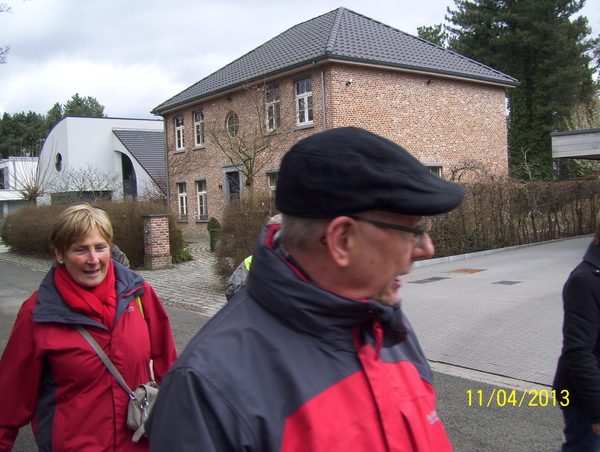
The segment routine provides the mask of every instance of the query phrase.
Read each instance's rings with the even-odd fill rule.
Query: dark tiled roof
[[[121,142],[131,153],[139,163],[148,173],[165,194],[167,189],[166,184],[165,150],[164,131],[156,130],[122,129],[113,128],[113,132]]]
[[[196,83],[155,108],[152,112],[158,114],[172,108],[240,85],[246,82],[266,77],[313,62],[331,58],[340,60],[369,63],[430,73],[454,76],[509,86],[518,85],[517,80],[501,72],[458,54],[359,14],[345,8],[339,8],[328,13],[292,27],[269,41]]]

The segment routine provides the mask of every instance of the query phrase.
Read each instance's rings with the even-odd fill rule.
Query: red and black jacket
[[[399,306],[387,307],[372,300],[362,301],[346,298],[327,291],[306,280],[272,248],[272,237],[278,226],[274,225],[264,231],[255,250],[247,286],[226,305],[194,338],[164,380],[156,406],[147,425],[152,451],[198,451],[208,452],[245,451],[286,451],[337,452],[420,451],[443,452],[452,450],[443,427],[435,412],[435,394],[431,383],[432,373],[413,333]]]
[[[134,388],[150,379],[149,362],[152,358],[155,377],[159,383],[176,358],[176,351],[167,314],[153,289],[140,276],[115,262],[117,310],[114,328],[110,331],[102,324],[68,307],[62,299],[54,284],[54,268],[47,274],[39,288],[21,307],[9,340],[0,360],[0,451],[11,451],[19,429],[31,422],[39,451],[138,452],[149,450],[146,438],[135,444],[131,440],[133,433],[126,425],[129,396],[108,370],[95,351],[77,330],[74,325],[84,325],[110,358],[130,387]],[[139,296],[144,314],[134,299]]]

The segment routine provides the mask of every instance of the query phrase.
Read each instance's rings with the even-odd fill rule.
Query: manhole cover
[[[517,284],[522,282],[520,281],[499,281],[497,282],[492,283],[495,284],[512,285]]]
[[[462,269],[450,271],[447,273],[459,273],[472,274],[484,271],[486,271],[486,269],[472,269],[464,268],[466,269]]]
[[[429,277],[431,278],[424,279],[422,280],[412,281],[409,283],[423,284],[437,281],[441,280],[450,279],[449,277]]]

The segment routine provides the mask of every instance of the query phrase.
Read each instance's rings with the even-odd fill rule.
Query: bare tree
[[[36,199],[42,195],[40,185],[37,181],[37,157],[25,156],[11,156],[8,158],[0,161],[0,169],[3,173],[3,189],[12,190],[20,194],[23,200],[35,203]]]
[[[460,181],[462,177],[469,173],[474,173],[477,179],[485,178],[489,177],[489,173],[484,164],[476,159],[468,159],[458,163],[458,164],[450,169],[451,173],[450,180],[453,181]]]
[[[271,164],[276,157],[289,146],[289,136],[294,124],[294,106],[293,99],[280,99],[278,86],[270,87],[263,83],[258,85],[247,85],[238,93],[226,98],[227,102],[220,102],[212,106],[210,118],[206,122],[205,129],[207,145],[216,147],[221,155],[225,157],[232,165],[238,167],[245,179],[247,187],[252,188],[256,176]]]
[[[587,129],[600,128],[600,96],[598,93],[588,102],[578,102],[573,108],[569,116],[565,121],[565,130],[573,131],[574,130],[583,130]]]
[[[160,182],[166,187],[166,181],[160,180],[162,181],[147,181],[147,182],[138,186],[137,195],[137,199],[145,201],[155,200],[159,200],[166,201],[167,197],[165,192],[160,188],[159,183]]]
[[[0,64],[5,64],[7,55],[8,54],[10,50],[10,46],[0,46]],[[11,8],[8,4],[4,3],[0,3],[0,13],[4,12],[8,13],[12,12]]]
[[[572,131],[600,128],[600,95],[597,93],[590,101],[584,102],[578,102],[572,109],[569,116],[565,120],[565,130]],[[600,175],[600,164],[597,160],[561,158],[557,160],[557,165],[561,178],[571,179],[572,178],[578,178],[597,179]]]
[[[109,196],[122,194],[122,187],[119,175],[106,171],[102,171],[88,164],[86,167],[66,169],[54,177],[49,184],[47,190],[56,193],[68,194],[70,200],[79,201],[93,199],[103,199]]]
[[[525,176],[525,182],[539,180],[542,176],[544,169],[542,163],[539,163],[530,158],[530,153],[529,149],[521,148],[520,153],[522,158],[520,163],[516,164],[511,167],[511,174],[521,174]]]

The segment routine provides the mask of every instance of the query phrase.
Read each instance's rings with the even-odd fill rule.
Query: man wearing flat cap
[[[195,336],[166,377],[147,427],[152,451],[256,452],[293,451],[313,452],[452,451],[452,447],[436,413],[432,374],[411,326],[400,307],[402,276],[410,272],[413,261],[434,255],[434,247],[423,226],[423,217],[444,213],[458,206],[464,197],[463,189],[430,173],[427,168],[397,144],[359,128],[340,128],[318,133],[296,143],[281,161],[275,202],[282,215],[282,224],[266,226],[256,246],[246,286]]]

